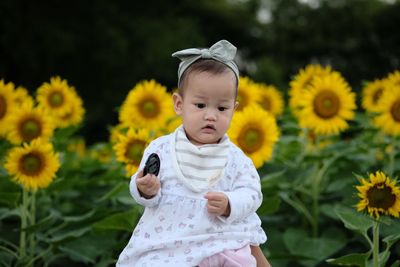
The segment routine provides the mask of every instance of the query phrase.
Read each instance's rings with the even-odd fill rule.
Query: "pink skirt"
[[[201,267],[256,267],[256,259],[252,256],[250,246],[248,245],[236,250],[226,250],[220,253],[211,256],[202,260],[198,266]]]

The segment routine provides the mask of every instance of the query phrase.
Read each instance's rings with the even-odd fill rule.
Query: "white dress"
[[[143,168],[147,157],[152,153],[157,153],[161,161],[161,168],[158,177],[161,182],[161,189],[157,195],[151,199],[146,199],[140,196],[135,181],[137,173],[132,176],[130,184],[130,193],[137,202],[145,207],[145,211],[134,230],[129,242],[120,255],[116,267],[138,266],[142,267],[159,266],[188,267],[197,265],[205,258],[225,250],[237,249],[249,244],[258,245],[266,241],[266,236],[261,226],[261,221],[255,212],[262,202],[262,195],[260,187],[260,178],[252,162],[239,148],[229,141],[229,150],[227,164],[224,175],[209,191],[223,191],[229,198],[231,212],[228,218],[208,214],[206,206],[207,200],[203,197],[206,192],[197,193],[184,186],[177,178],[173,167],[174,153],[171,153],[174,135],[170,134],[154,140],[145,150],[139,170]]]

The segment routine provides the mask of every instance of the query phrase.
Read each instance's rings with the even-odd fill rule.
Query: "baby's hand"
[[[207,207],[208,212],[215,215],[219,216],[220,215],[228,217],[230,214],[230,206],[228,197],[223,193],[221,192],[208,192],[204,197],[208,200]]]
[[[141,171],[138,175],[136,179],[136,184],[138,189],[140,193],[144,198],[149,199],[155,196],[160,189],[161,185],[159,179],[153,174],[148,173],[144,177],[143,175],[143,171]]]

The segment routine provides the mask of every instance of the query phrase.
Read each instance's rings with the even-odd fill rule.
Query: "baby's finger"
[[[149,184],[151,181],[149,175],[148,175],[141,177],[137,177],[136,182],[137,184],[142,185],[149,185]]]

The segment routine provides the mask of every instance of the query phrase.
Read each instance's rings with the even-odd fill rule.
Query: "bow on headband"
[[[216,43],[208,49],[203,49],[191,48],[175,52],[171,56],[179,58],[181,62],[178,69],[178,84],[181,77],[184,72],[189,66],[195,62],[200,59],[213,59],[222,63],[228,66],[234,73],[239,82],[239,71],[237,66],[234,61],[233,62],[236,52],[236,47],[229,42],[225,40],[221,40]]]

